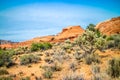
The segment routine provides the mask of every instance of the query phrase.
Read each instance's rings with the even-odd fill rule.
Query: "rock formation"
[[[53,43],[58,42],[62,42],[68,39],[72,40],[77,37],[77,36],[82,34],[84,31],[80,26],[70,26],[68,27],[63,29],[62,32],[61,32],[58,34],[54,36],[50,35],[51,36],[46,36],[33,38],[33,39],[22,42],[12,44],[8,44],[0,45],[0,47],[1,47],[4,48],[2,47],[11,48],[15,48],[23,46],[29,46],[33,43],[40,42],[49,42]]]
[[[120,17],[115,17],[117,18],[113,18],[109,20],[102,22],[96,25],[96,29],[100,30],[101,33],[102,31],[102,33],[107,35],[116,34],[120,34]]]

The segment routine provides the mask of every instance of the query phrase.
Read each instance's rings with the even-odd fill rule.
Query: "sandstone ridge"
[[[70,26],[63,29],[62,32],[59,33],[59,34],[52,36],[54,35],[39,37],[33,38],[33,39],[22,42],[11,44],[6,44],[0,45],[0,47],[5,48],[3,47],[10,48],[15,48],[23,46],[29,46],[33,43],[40,42],[52,42],[50,43],[62,42],[68,39],[73,40],[75,39],[73,38],[75,38],[79,35],[81,35],[84,31],[85,30],[80,27],[82,26],[77,25],[79,26]]]
[[[120,34],[120,17],[115,17],[117,18],[113,18],[109,20],[102,22],[96,25],[96,29],[97,29],[101,32],[106,35],[116,34]]]

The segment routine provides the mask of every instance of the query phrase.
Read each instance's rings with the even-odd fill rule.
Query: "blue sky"
[[[90,23],[97,24],[97,23],[111,18],[114,17],[120,16],[120,10],[119,8],[120,0],[0,0],[0,39],[3,39],[15,41],[22,41],[30,39],[38,36],[51,35],[56,34],[62,30],[62,28],[73,25],[81,25],[81,27],[85,29],[88,24]]]

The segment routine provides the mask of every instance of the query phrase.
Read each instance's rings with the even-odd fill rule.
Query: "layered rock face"
[[[104,34],[108,35],[115,34],[120,34],[120,17],[115,17],[117,18],[113,18],[109,20],[102,22],[96,25],[96,29],[97,29]]]
[[[63,29],[62,32],[55,36],[56,41],[57,40],[60,40],[73,39],[77,37],[77,36],[82,34],[84,31],[81,27],[82,26],[70,26],[68,27]]]

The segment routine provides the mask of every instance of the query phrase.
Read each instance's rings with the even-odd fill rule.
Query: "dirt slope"
[[[119,34],[120,32],[120,17],[115,17],[117,18],[113,18],[109,20],[102,22],[96,25],[96,29],[100,30],[102,33],[107,35],[116,34],[116,33]]]

